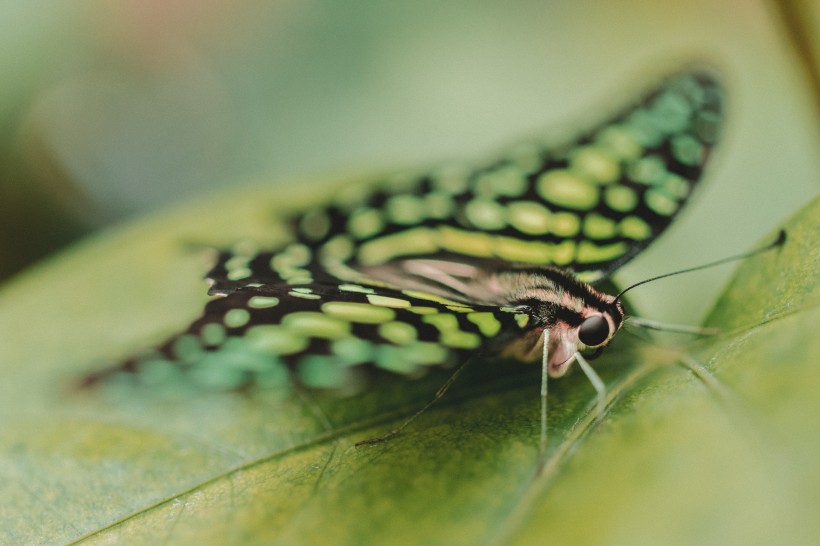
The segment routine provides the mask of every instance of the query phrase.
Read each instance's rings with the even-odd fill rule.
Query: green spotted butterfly
[[[113,374],[132,376],[157,372],[183,374],[195,382],[228,389],[281,383],[286,378],[311,388],[354,391],[374,369],[404,376],[418,376],[431,366],[450,366],[480,352],[542,362],[550,377],[562,376],[574,361],[586,367],[581,351],[605,348],[624,322],[625,312],[618,298],[597,291],[590,283],[603,278],[636,255],[664,231],[693,192],[718,134],[722,117],[722,93],[714,78],[704,71],[688,71],[668,79],[610,120],[555,148],[533,141],[514,147],[494,161],[475,169],[452,164],[421,174],[396,176],[366,190],[345,190],[326,204],[292,217],[292,240],[272,253],[238,249],[222,253],[207,276],[213,297],[198,320],[157,348],[88,378],[90,384]]]

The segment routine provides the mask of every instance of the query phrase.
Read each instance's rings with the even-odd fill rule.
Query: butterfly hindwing
[[[155,350],[131,359],[124,369],[131,373],[154,373],[158,369],[173,369],[196,383],[219,388],[241,388],[293,379],[308,387],[348,391],[353,390],[375,371],[410,376],[421,376],[429,366],[450,365],[494,347],[500,340],[519,335],[526,329],[530,317],[515,310],[483,306],[470,306],[426,293],[395,290],[350,283],[312,283],[308,286],[280,282],[264,286],[248,286],[237,289],[208,303],[202,315],[183,333],[172,338]]]

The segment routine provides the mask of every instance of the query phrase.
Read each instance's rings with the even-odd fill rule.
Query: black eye
[[[578,333],[578,337],[581,342],[588,346],[593,347],[600,345],[609,337],[610,332],[608,323],[604,317],[600,315],[595,315],[584,320],[579,329]]]

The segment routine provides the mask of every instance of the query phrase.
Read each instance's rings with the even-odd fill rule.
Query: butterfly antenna
[[[763,247],[743,254],[732,256],[713,262],[664,274],[640,281],[622,290],[614,299],[619,300],[625,293],[639,286],[661,279],[677,275],[701,270],[713,267],[734,261],[746,259],[754,256],[782,246],[786,240],[786,231],[781,229],[776,240]]]

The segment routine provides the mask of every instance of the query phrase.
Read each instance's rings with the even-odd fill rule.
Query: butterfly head
[[[602,294],[600,300],[591,305],[585,305],[579,310],[566,307],[560,310],[552,326],[546,325],[540,329],[542,342],[544,329],[549,329],[548,368],[551,377],[559,377],[564,375],[574,361],[576,353],[592,351],[596,356],[611,342],[623,322],[624,312],[620,302]]]

